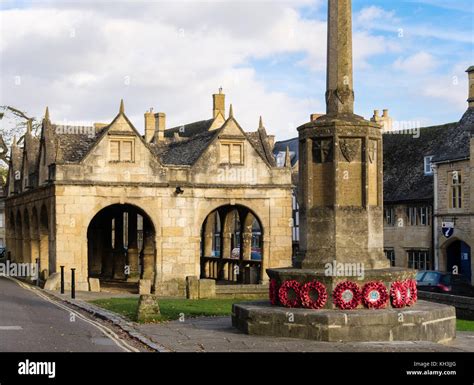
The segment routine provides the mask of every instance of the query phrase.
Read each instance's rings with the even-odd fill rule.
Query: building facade
[[[212,118],[202,121],[167,129],[165,113],[145,112],[145,135],[141,135],[126,116],[123,101],[117,115],[110,124],[95,124],[93,128],[61,126],[52,123],[47,109],[44,119],[40,138],[27,131],[23,148],[12,146],[6,199],[7,241],[13,260],[34,262],[38,258],[43,279],[65,267],[66,271],[75,267],[78,290],[88,290],[88,278],[99,278],[101,282],[151,280],[158,295],[184,295],[186,276],[195,276],[233,283],[262,283],[266,281],[265,268],[291,265],[291,250],[292,184],[290,167],[277,167],[272,152],[273,140],[267,133],[261,120],[257,131],[245,132],[234,117],[232,107],[226,117],[224,93],[213,95]]]

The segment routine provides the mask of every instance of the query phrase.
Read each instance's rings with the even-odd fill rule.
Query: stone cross
[[[352,51],[352,11],[351,0],[328,0],[328,44],[327,67],[327,84],[326,99],[327,109],[326,113],[329,115],[348,114],[353,114],[354,108],[353,74]]]

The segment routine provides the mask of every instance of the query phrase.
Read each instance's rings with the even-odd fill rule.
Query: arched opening
[[[25,261],[24,260],[23,247],[23,228],[21,215],[20,211],[17,212],[16,227],[16,246],[15,250],[16,256],[16,261],[21,262]]]
[[[9,259],[14,262],[18,261],[17,260],[16,245],[17,239],[17,233],[14,215],[12,211],[9,216],[8,229],[7,250]]]
[[[115,204],[105,208],[95,215],[88,227],[88,271],[89,277],[99,278],[104,281],[138,282],[139,278],[153,280],[155,268],[155,228],[150,218],[144,211],[137,207],[129,204]]]
[[[31,243],[30,228],[30,224],[29,215],[27,209],[24,210],[23,219],[23,246],[22,244],[23,250],[23,262],[27,263],[31,263],[32,262],[31,257]]]
[[[470,246],[466,243],[460,240],[456,240],[447,246],[446,250],[447,260],[447,271],[451,272],[455,271],[459,274],[465,276],[470,282],[472,273],[471,268],[471,250]]]
[[[40,210],[39,225],[39,243],[40,267],[39,269],[42,279],[46,280],[48,277],[50,272],[56,272],[55,262],[49,255],[49,245],[50,241],[49,232],[49,226],[48,213],[45,205],[43,205]]]
[[[239,205],[234,206],[229,205],[218,208],[209,214],[202,225],[201,236],[201,278],[215,279],[219,283],[257,284],[261,282],[263,253],[263,228],[260,221],[252,211],[246,207]]]

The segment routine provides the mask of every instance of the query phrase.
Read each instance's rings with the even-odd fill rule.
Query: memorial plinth
[[[305,338],[326,341],[399,341],[422,340],[438,342],[446,341],[455,337],[455,308],[445,305],[417,302],[415,269],[391,268],[383,250],[383,160],[381,127],[353,113],[353,105],[351,0],[328,0],[328,56],[326,106],[326,114],[298,128],[299,136],[299,162],[300,252],[294,267],[266,270],[270,280],[269,302],[234,304],[232,322],[235,327],[249,334]]]

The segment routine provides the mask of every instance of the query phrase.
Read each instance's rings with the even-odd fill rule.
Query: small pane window
[[[432,161],[433,157],[434,156],[425,156],[424,159],[424,174],[427,175],[433,175]]]

